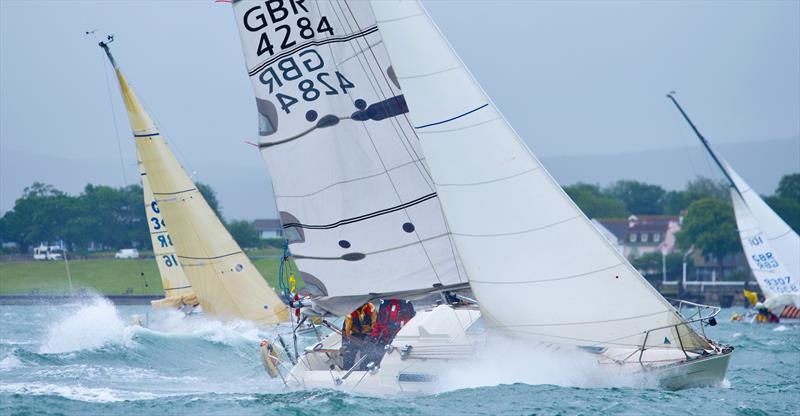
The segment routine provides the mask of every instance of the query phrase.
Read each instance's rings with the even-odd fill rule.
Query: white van
[[[63,255],[57,251],[61,251],[61,248],[58,246],[47,246],[41,243],[40,246],[33,248],[33,256],[34,260],[61,260]]]
[[[137,249],[133,248],[125,248],[127,249],[122,249],[118,251],[115,255],[116,260],[117,259],[138,259],[139,257],[139,253]]]

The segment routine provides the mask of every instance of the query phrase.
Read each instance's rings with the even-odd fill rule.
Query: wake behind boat
[[[331,1],[285,5],[276,11],[259,2],[237,1],[233,6],[259,114],[260,148],[270,170],[284,230],[302,279],[312,288],[312,296],[293,303],[304,315],[363,316],[364,304],[381,298],[383,304],[441,294],[441,305],[424,304],[382,349],[361,350],[353,363],[344,360],[339,329],[303,353],[286,379],[288,385],[338,388],[375,394],[432,390],[444,366],[468,364],[491,330],[522,343],[557,345],[580,354],[595,354],[598,362],[629,371],[654,373],[664,386],[674,388],[719,384],[724,378],[733,347],[718,345],[704,336],[703,325],[713,325],[718,309],[694,304],[670,305],[601,235],[543,167],[486,96],[418,2],[375,1],[354,3]]]

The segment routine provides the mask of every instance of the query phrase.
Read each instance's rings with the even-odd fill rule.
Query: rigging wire
[[[358,62],[368,79],[373,78],[376,84],[369,83],[375,93],[379,97],[388,98],[380,85],[380,81],[373,71],[365,50],[357,40],[356,43],[359,50],[355,51],[355,47],[351,43],[351,47],[358,57],[356,58]],[[385,163],[371,134],[365,125],[365,132],[373,146],[375,153],[378,158],[397,197],[402,201],[402,199],[395,183],[388,171]],[[427,249],[422,242],[418,232],[414,229],[414,233],[418,240],[428,262],[437,280],[442,283],[441,278]],[[350,30],[353,31],[352,26],[343,7],[337,2],[335,2],[339,8],[345,23]],[[346,0],[343,3],[347,7],[354,22],[359,29],[360,27]],[[332,10],[340,24],[344,29],[344,24],[336,11],[332,6]],[[398,137],[402,141],[403,139],[397,131],[397,126],[392,123]],[[382,73],[380,65],[373,53],[378,68],[378,72]],[[403,210],[407,218],[411,221],[410,215],[407,210]],[[371,50],[372,46],[367,43],[367,50]],[[428,183],[426,176],[422,175],[423,179]],[[413,157],[409,152],[409,156],[413,159],[420,159]],[[362,56],[364,60],[363,64],[361,60]],[[330,3],[333,7],[334,2]],[[428,186],[432,185],[429,181]],[[402,133],[405,134],[400,127]],[[388,82],[384,77],[384,80]]]
[[[101,53],[100,57],[103,64],[108,97],[110,105],[112,119],[114,127],[114,132],[116,140],[120,164],[124,185],[127,187],[129,183],[127,177],[125,170],[125,165],[122,148],[116,117],[116,113],[108,72],[108,64],[105,57]],[[85,34],[90,35],[97,41],[97,38],[95,34],[96,29]]]

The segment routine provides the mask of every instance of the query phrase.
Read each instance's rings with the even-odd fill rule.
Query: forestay
[[[595,350],[611,347],[636,350],[643,345],[646,331],[683,322],[682,318],[602,236],[562,190],[503,118],[456,55],[417,1],[372,1],[372,5],[387,49],[410,110],[409,116],[419,137],[456,245],[473,290],[490,325],[515,336],[542,341],[590,347]],[[702,348],[708,343],[685,326],[679,341],[674,326],[654,331],[647,336],[648,349]]]
[[[778,314],[787,305],[800,306],[800,288],[798,270],[800,266],[800,238],[722,158],[717,154],[733,184],[731,194],[737,225],[744,250],[751,269],[766,299],[764,303]]]
[[[245,60],[255,94],[259,121],[259,147],[269,169],[278,209],[289,246],[307,288],[317,296],[362,299],[359,295],[421,289],[464,282],[435,190],[408,115],[404,97],[391,66],[368,2],[286,0],[282,1],[234,1],[234,12],[242,43]]]
[[[143,108],[105,45],[102,43],[116,72],[135,140],[137,152],[163,219],[159,221],[162,225],[168,225],[177,260],[182,267],[205,313],[230,318],[241,318],[265,324],[277,323],[288,319],[288,310],[268,285],[222,224],[179,163],[147,113]]]
[[[143,191],[145,209],[154,255],[162,282],[165,298],[150,302],[157,307],[170,307],[179,306],[183,303],[187,303],[195,297],[190,284],[184,273],[182,268],[176,257],[171,237],[162,217],[141,161],[138,164]]]

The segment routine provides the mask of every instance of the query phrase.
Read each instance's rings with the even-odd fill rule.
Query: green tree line
[[[79,195],[72,196],[49,185],[37,182],[24,189],[22,197],[15,201],[14,207],[0,218],[0,242],[15,242],[23,252],[42,243],[65,242],[71,250],[86,251],[92,243],[97,247],[112,249],[131,247],[150,248],[149,234],[141,186],[137,184],[124,187],[114,187],[88,184]],[[225,222],[215,191],[208,184],[196,183],[198,188],[212,209],[223,222],[237,241],[244,247],[255,247],[259,245],[258,233],[247,220]]]
[[[625,218],[632,214],[641,215],[676,215],[685,214],[681,230],[676,235],[678,247],[685,251],[693,246],[707,257],[713,258],[720,267],[720,274],[724,279],[724,270],[721,266],[724,257],[742,251],[730,198],[730,187],[725,181],[716,182],[707,178],[699,177],[688,182],[684,189],[668,191],[659,186],[631,180],[620,180],[607,187],[582,183],[564,187],[565,191],[590,218]],[[796,233],[800,230],[800,173],[782,176],[774,194],[762,198]],[[669,274],[675,274],[681,267],[682,253],[673,253],[666,257],[664,266],[660,253],[649,253],[631,261],[641,271],[660,271],[663,265]]]
[[[6,212],[0,220],[0,241],[17,243],[23,251],[42,242],[66,241],[72,249],[85,250],[92,244],[115,249],[133,246],[146,248],[150,245],[141,188],[138,184],[119,188],[88,184],[78,196],[69,195],[50,185],[35,183],[24,190],[11,211]],[[592,184],[580,183],[564,187],[565,191],[590,218],[626,218],[629,214],[646,215],[676,215],[686,212],[683,229],[678,235],[678,245],[686,250],[691,244],[717,259],[740,250],[728,187],[725,183],[699,177],[687,183],[683,190],[666,190],[660,186],[632,180],[620,180],[606,187]],[[774,194],[763,198],[795,231],[800,230],[800,173],[783,176]],[[249,221],[227,221],[222,220],[242,247],[254,247],[262,245],[257,232]],[[198,183],[198,188],[217,215],[223,220],[222,210],[214,190],[206,184]]]

